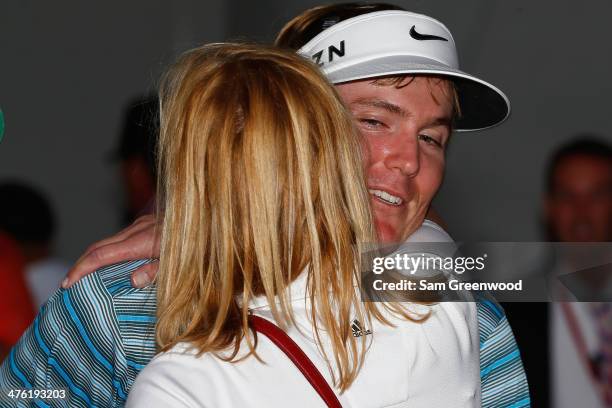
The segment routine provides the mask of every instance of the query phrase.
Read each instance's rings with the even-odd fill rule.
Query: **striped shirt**
[[[508,408],[531,407],[527,380],[517,344],[508,321],[501,306],[494,301],[486,297],[481,297],[477,303],[477,308],[479,327],[481,384],[482,398],[481,402],[483,407]]]
[[[155,333],[156,294],[154,285],[144,289],[131,288],[130,273],[148,261],[141,260],[114,265],[100,270],[82,279],[70,289],[57,291],[42,308],[34,322],[27,330],[0,367],[0,407],[122,407],[137,375],[156,353]],[[493,302],[486,300],[478,303],[482,400],[484,407],[526,407],[530,405],[526,378],[516,343],[502,309]],[[6,395],[12,389],[33,389],[66,389],[66,398],[41,400],[12,399]]]

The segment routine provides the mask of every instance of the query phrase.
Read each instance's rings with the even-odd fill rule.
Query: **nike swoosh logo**
[[[439,36],[426,34],[422,34],[417,32],[415,28],[414,24],[410,30],[410,33],[411,37],[417,40],[423,41],[426,40],[433,40],[448,41],[447,39]]]

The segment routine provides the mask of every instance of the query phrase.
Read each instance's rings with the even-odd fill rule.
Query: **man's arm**
[[[66,398],[40,401],[37,406],[56,406],[85,407],[92,406],[109,407],[122,406],[135,377],[142,367],[153,355],[154,349],[142,352],[143,348],[133,339],[124,342],[125,329],[122,324],[133,325],[150,320],[155,312],[136,307],[145,301],[134,295],[134,304],[131,308],[124,303],[116,305],[116,295],[130,286],[129,276],[134,269],[147,261],[141,261],[108,267],[102,271],[89,275],[68,290],[60,290],[53,295],[41,310],[37,317],[0,367],[0,406],[26,406],[31,401],[10,399],[7,395],[9,389],[23,389],[66,390]],[[137,360],[129,355],[133,343],[141,349]],[[147,333],[138,333],[138,338],[146,337]],[[116,310],[116,306],[125,310]]]
[[[153,215],[146,215],[140,217],[131,225],[115,235],[92,244],[79,259],[71,269],[62,284],[62,288],[68,288],[83,277],[104,266],[137,259],[159,259],[159,230],[157,222]],[[143,288],[152,283],[157,273],[158,263],[152,262],[135,269],[131,278],[132,286],[136,288]],[[434,209],[430,208],[426,217],[444,228],[444,222]]]
[[[505,314],[501,306],[492,300],[486,299],[481,299],[477,302],[480,342],[480,367],[481,373],[482,407],[509,407],[518,408],[531,406],[527,380],[517,344]]]
[[[159,259],[159,232],[154,215],[146,215],[139,218],[131,225],[114,236],[104,239],[91,245],[70,270],[67,276],[62,283],[62,288],[68,288],[85,276],[105,266],[127,261],[143,259]],[[157,273],[157,262],[148,262],[134,270],[131,278],[132,286],[136,288],[142,288],[150,284]]]

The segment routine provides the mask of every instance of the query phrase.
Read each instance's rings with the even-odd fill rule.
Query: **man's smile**
[[[400,206],[405,202],[401,197],[392,194],[384,190],[380,189],[375,189],[371,188],[367,191],[373,196],[380,201],[386,204],[394,206]]]

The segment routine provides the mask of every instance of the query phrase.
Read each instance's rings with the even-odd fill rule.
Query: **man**
[[[455,46],[450,32],[440,23],[428,17],[398,11],[396,6],[345,4],[310,9],[287,24],[277,39],[277,45],[296,49],[319,65],[338,91],[355,116],[355,121],[365,140],[364,158],[377,231],[383,242],[400,242],[420,227],[442,179],[444,168],[444,152],[454,123],[456,130],[475,130],[492,126],[504,120],[510,111],[504,94],[485,82],[458,70]],[[153,285],[137,291],[132,286],[144,287],[156,273],[155,264],[148,261],[137,261],[114,266],[86,277],[67,291],[59,292],[47,306],[69,321],[60,340],[46,336],[57,345],[52,351],[43,336],[35,336],[44,322],[48,327],[63,321],[43,312],[19,348],[11,353],[10,367],[2,366],[2,378],[25,376],[20,370],[33,355],[44,358],[65,347],[79,350],[80,360],[63,356],[65,365],[95,367],[98,372],[82,383],[73,380],[84,372],[74,368],[66,381],[54,380],[68,385],[74,405],[85,405],[105,397],[96,389],[103,388],[109,396],[102,403],[122,404],[135,376],[155,353],[154,331],[155,289]],[[482,302],[478,307],[480,322],[482,401],[485,406],[529,406],[529,400],[522,366],[511,331],[501,309],[491,303]],[[153,217],[144,217],[118,235],[91,246],[64,285],[69,286],[90,267],[128,259],[154,258],[158,251]],[[81,300],[96,301],[96,308],[76,310]],[[45,372],[46,364],[29,378],[61,375]],[[43,343],[26,348],[27,341]],[[101,316],[103,321],[90,322],[96,316]],[[131,271],[144,267],[131,277]],[[109,334],[99,335],[105,329]]]
[[[526,369],[530,379],[534,404],[544,407],[603,407],[612,406],[612,377],[603,375],[604,371],[612,369],[612,359],[603,352],[611,346],[609,334],[602,333],[612,322],[612,313],[605,303],[595,303],[568,302],[548,304],[519,303],[507,305],[510,319],[517,331],[517,340],[522,349]],[[559,147],[551,158],[546,175],[546,192],[544,198],[544,218],[547,238],[551,241],[568,243],[603,242],[612,242],[612,147],[593,135],[580,135],[573,140]],[[577,272],[575,282],[579,285],[588,287],[592,282]],[[611,285],[612,280],[596,282],[598,289]],[[565,269],[567,265],[557,265]]]
[[[550,344],[551,348],[550,354],[552,373],[551,380],[553,406],[558,408],[573,407],[579,405],[593,407],[612,407],[612,330],[612,311],[610,303],[590,302],[569,302],[551,304]],[[564,242],[612,242],[612,147],[601,141],[588,137],[577,140],[562,147],[554,157],[549,172],[548,192],[545,205],[550,236],[553,240]],[[612,285],[612,279],[607,275],[605,280],[592,281],[587,274],[576,273],[579,284],[590,287],[592,291]]]
[[[607,242],[612,240],[612,146],[592,136],[581,136],[559,148],[552,158],[547,175],[547,192],[545,200],[545,214],[549,238],[553,241],[564,242]]]

